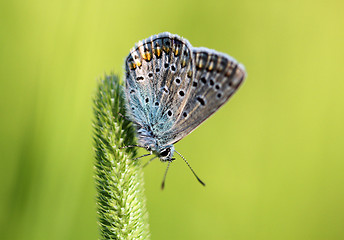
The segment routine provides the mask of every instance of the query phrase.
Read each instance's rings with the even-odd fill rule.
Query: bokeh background
[[[199,175],[208,185],[204,188],[197,182],[182,160],[175,161],[170,169],[165,190],[159,188],[166,165],[156,161],[145,169],[145,183],[152,239],[231,239],[236,240],[267,239],[344,239],[344,44],[344,2],[339,0],[292,0],[192,1],[182,0],[166,1],[62,0],[58,1],[22,0],[0,2],[0,108],[1,112],[0,123],[0,239],[25,240],[98,239],[93,175],[92,122],[92,98],[95,92],[97,79],[112,71],[122,76],[124,59],[135,42],[160,32],[169,31],[185,37],[195,46],[205,46],[231,55],[246,66],[248,77],[243,86],[223,108],[194,132],[175,146],[185,156]]]

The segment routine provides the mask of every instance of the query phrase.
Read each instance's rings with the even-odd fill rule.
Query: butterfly
[[[164,162],[169,162],[162,183],[164,189],[165,179],[170,163],[174,160],[173,156],[175,152],[182,157],[200,183],[205,185],[196,174],[183,156],[175,150],[174,144],[196,129],[200,124],[219,109],[236,91],[245,79],[246,74],[244,66],[228,55],[203,47],[198,48],[192,47],[188,40],[168,32],[164,32],[150,37],[137,43],[131,50],[125,61],[125,79],[126,116],[133,122],[137,129],[138,147],[144,148],[150,152],[142,156],[157,155],[148,162],[158,157]]]

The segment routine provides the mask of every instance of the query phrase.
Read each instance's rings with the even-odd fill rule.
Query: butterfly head
[[[167,146],[166,146],[162,148],[157,151],[159,157],[161,161],[171,161],[175,150],[173,145],[169,145]]]

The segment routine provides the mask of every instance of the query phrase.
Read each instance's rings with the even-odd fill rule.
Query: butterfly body
[[[125,62],[127,115],[136,126],[139,145],[157,154],[162,161],[171,161],[175,150],[173,145],[191,132],[216,111],[229,99],[242,83],[246,75],[244,67],[230,56],[205,48],[194,48],[187,40],[175,35],[166,32],[151,37],[139,42],[131,50]]]

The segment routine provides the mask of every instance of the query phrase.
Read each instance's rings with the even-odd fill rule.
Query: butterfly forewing
[[[168,33],[161,33],[140,42],[132,49],[126,60],[126,86],[128,114],[132,121],[143,127],[152,131],[152,135],[159,139],[165,137],[165,133],[170,131],[172,127],[180,115],[187,102],[188,96],[191,90],[191,85],[194,65],[193,67],[191,46],[188,41],[181,38],[179,36]],[[164,138],[164,141],[169,141],[169,139]]]
[[[205,48],[193,48],[193,57],[195,68],[192,79],[191,86],[191,90],[188,96],[188,99],[177,120],[170,131],[166,133],[166,138],[171,140],[166,144],[172,144],[178,141],[195,129],[205,120],[220,108],[229,99],[242,83],[245,77],[245,68],[235,60],[227,55]]]

